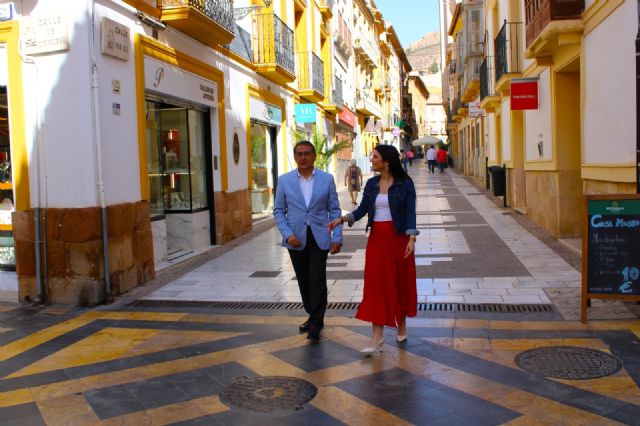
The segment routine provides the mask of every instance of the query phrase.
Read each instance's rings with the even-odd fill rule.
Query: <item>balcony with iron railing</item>
[[[343,89],[343,84],[341,79],[333,75],[327,75],[325,82],[325,98],[323,103],[326,111],[334,114],[342,112],[344,110]]]
[[[311,102],[322,102],[324,99],[324,63],[314,52],[297,52],[297,72],[298,88],[300,96]]]
[[[505,21],[495,40],[494,48],[495,54],[495,74],[496,82],[499,83],[502,77],[507,74],[519,74],[522,70],[522,57],[523,57],[521,36],[522,32],[522,23],[518,22],[507,22]]]
[[[233,15],[233,0],[157,0],[157,5],[161,12],[160,18],[163,22],[176,28],[182,32],[207,45],[213,47],[230,43],[234,37],[235,21]]]
[[[481,101],[487,97],[495,95],[494,89],[495,79],[495,72],[493,64],[493,57],[489,56],[484,58],[480,68],[480,99]]]
[[[295,68],[294,41],[294,33],[275,13],[266,13],[253,16],[253,36],[252,40],[253,62],[256,66],[258,73],[280,84],[286,84],[292,82],[296,79]]]
[[[376,67],[379,59],[379,56],[370,42],[363,38],[360,37],[355,39],[353,46],[354,51],[357,56],[362,62],[371,67]]]
[[[482,56],[468,56],[464,64],[464,69],[462,83],[462,96],[461,98],[463,102],[471,102],[478,96],[480,85],[480,68],[482,60]]]
[[[585,0],[525,0],[525,9],[526,25],[525,29],[526,37],[526,49],[533,51],[526,56],[533,57],[538,53],[544,55],[550,53],[549,48],[551,43],[557,43],[557,35],[571,33],[582,34],[584,26],[581,16],[585,9]],[[539,37],[543,32],[547,34],[543,37]]]

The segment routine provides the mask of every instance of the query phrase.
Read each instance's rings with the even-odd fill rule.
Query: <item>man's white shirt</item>
[[[306,206],[309,207],[310,201],[312,196],[313,186],[313,182],[315,174],[315,168],[314,168],[311,175],[307,178],[303,177],[298,170],[298,180],[300,187],[302,193],[305,201]]]

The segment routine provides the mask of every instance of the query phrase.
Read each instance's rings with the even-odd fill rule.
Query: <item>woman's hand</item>
[[[404,258],[408,258],[410,255],[414,253],[415,245],[415,239],[411,238],[410,237],[406,247]]]
[[[342,217],[340,217],[336,219],[328,224],[327,226],[329,230],[333,230],[336,227],[343,224],[344,222]]]

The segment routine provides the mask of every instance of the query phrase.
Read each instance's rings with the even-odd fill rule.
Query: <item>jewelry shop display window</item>
[[[149,183],[152,220],[163,219],[167,214],[178,213],[193,213],[210,209],[212,203],[209,186],[211,181],[210,152],[210,114],[208,109],[191,106],[184,106],[148,99],[146,103]]]
[[[7,86],[0,86],[0,269],[9,270],[15,270],[15,252],[12,228],[12,213],[15,209],[14,193],[11,166],[10,131],[9,124]]]

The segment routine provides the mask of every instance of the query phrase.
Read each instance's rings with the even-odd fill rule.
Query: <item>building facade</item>
[[[331,144],[341,140],[364,140],[358,149],[364,159],[371,138],[364,129],[371,116],[379,123],[390,122],[389,111],[394,110],[376,93],[374,65],[382,62],[380,33],[386,31],[380,14],[370,2],[338,2],[338,9],[331,0],[294,1],[228,0],[197,2],[186,0],[69,0],[63,11],[54,0],[24,0],[20,2],[0,2],[0,99],[4,99],[6,124],[0,144],[0,188],[2,196],[0,263],[16,272],[0,272],[0,297],[16,297],[22,301],[93,305],[128,291],[154,277],[156,270],[249,232],[255,222],[271,215],[278,176],[296,166],[291,151],[298,136],[313,138],[317,133]],[[357,31],[368,51],[354,49],[353,33]],[[393,68],[386,68],[383,75],[400,81]],[[360,18],[360,28],[350,24]]]
[[[634,45],[638,27],[637,1],[565,1],[493,0],[482,3],[466,1],[456,6],[461,19],[453,18],[449,33],[473,34],[478,26],[464,11],[479,8],[485,33],[481,59],[479,92],[470,93],[468,84],[453,88],[449,92],[460,97],[460,103],[451,102],[449,129],[456,142],[456,156],[464,173],[483,179],[482,169],[473,165],[483,163],[506,167],[507,204],[520,210],[553,235],[560,237],[581,236],[583,227],[582,206],[584,194],[628,194],[637,192],[636,137],[636,102],[633,96],[620,96],[620,93],[635,93]],[[532,105],[521,105],[521,99],[536,97]],[[478,118],[470,118],[472,107],[476,112],[479,101]],[[475,154],[475,144],[484,149]],[[450,64],[456,59],[453,51]]]

